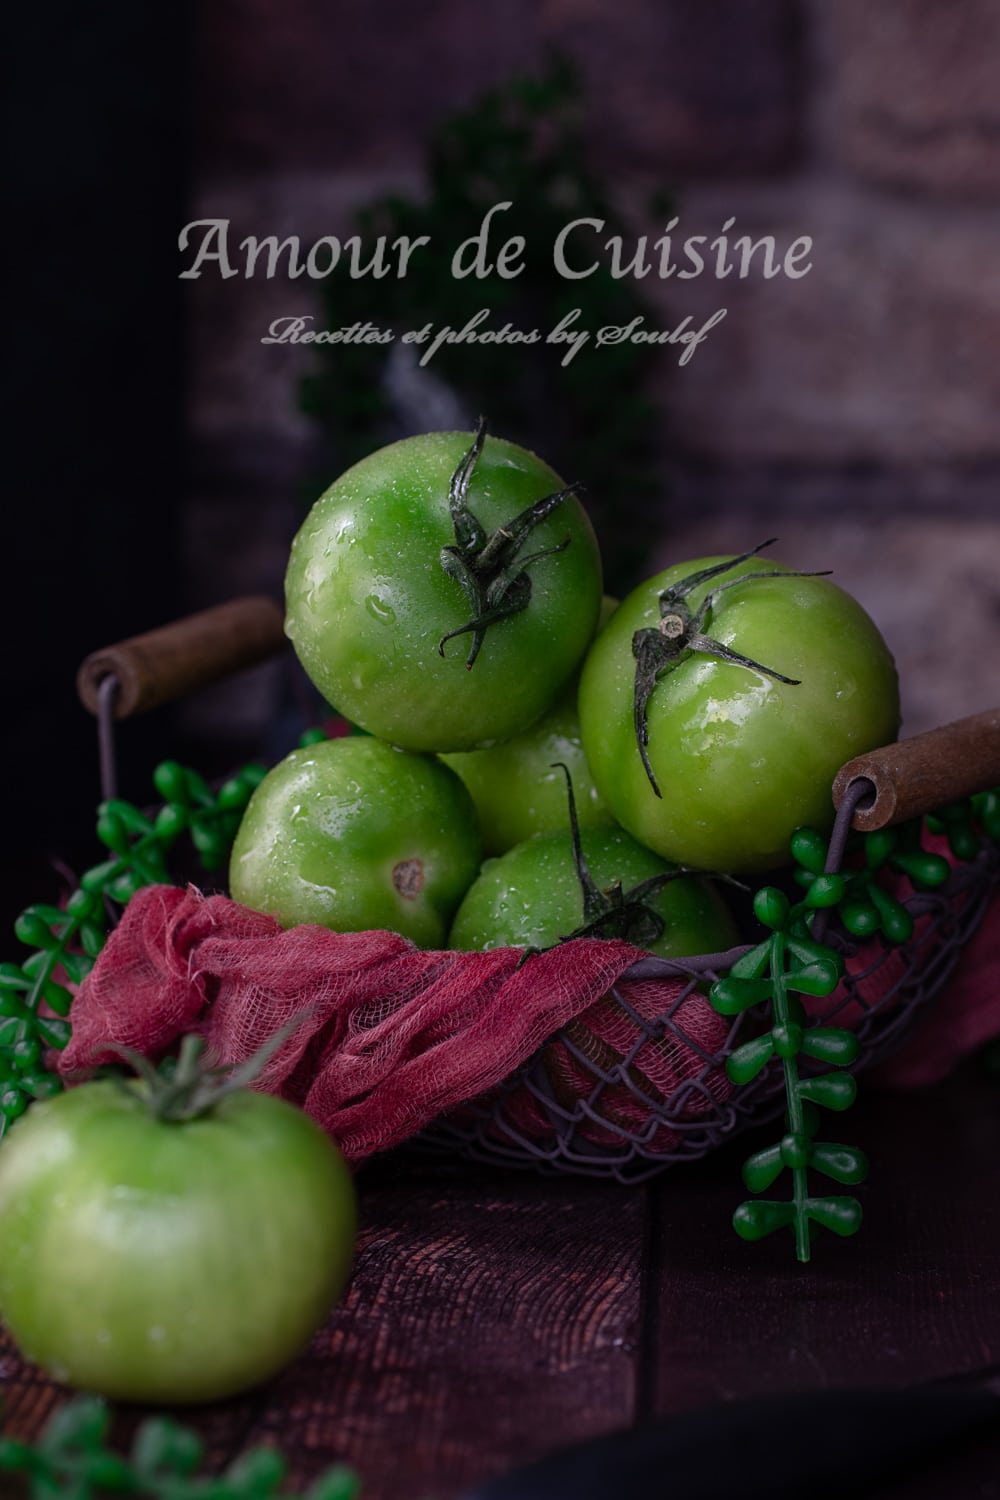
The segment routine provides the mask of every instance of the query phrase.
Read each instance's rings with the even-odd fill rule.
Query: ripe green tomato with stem
[[[343,474],[317,501],[293,542],[286,578],[286,630],[305,670],[324,697],[349,719],[383,740],[411,750],[440,751],[467,750],[509,739],[540,718],[575,672],[594,632],[601,601],[601,565],[593,529],[576,495],[541,459],[513,443],[486,435],[482,422],[476,433],[433,433],[402,440],[372,454]]]
[[[472,800],[457,775],[434,757],[395,749],[368,735],[322,741],[292,752],[264,778],[251,797],[235,839],[230,862],[230,887],[233,898],[250,908],[276,916],[284,927],[312,923],[343,931],[386,929],[400,933],[425,949],[443,946],[453,913],[478,871],[481,851],[478,821]]]
[[[581,674],[579,706],[583,745],[597,786],[620,824],[662,856],[695,868],[744,872],[772,868],[788,861],[790,836],[802,825],[828,831],[833,821],[831,782],[845,760],[896,739],[899,723],[898,678],[891,653],[873,621],[853,598],[824,577],[803,575],[749,553],[741,560],[713,557],[673,566],[640,585],[627,597],[589,652]]]
[[[91,1081],[33,1105],[0,1148],[0,1315],[24,1354],[58,1381],[120,1400],[171,1404],[219,1400],[270,1379],[298,1354],[325,1319],[347,1281],[357,1221],[351,1174],[328,1135],[299,1109],[273,1096],[242,1087],[201,1104],[194,1114],[158,1113],[140,1080]]]
[[[477,951],[509,946],[545,949],[578,932],[585,920],[585,898],[575,861],[572,833],[568,830],[537,835],[487,863],[465,897],[452,924],[449,947]],[[737,927],[722,896],[707,879],[681,875],[662,884],[646,903],[663,930],[651,939],[642,931],[643,913],[620,930],[595,932],[594,936],[622,936],[658,956],[667,957],[726,951],[739,941]],[[580,829],[580,846],[593,887],[599,892],[619,887],[624,894],[677,870],[617,827]]]

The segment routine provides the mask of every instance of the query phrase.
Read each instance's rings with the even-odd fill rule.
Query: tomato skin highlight
[[[626,598],[589,653],[581,674],[579,705],[583,743],[596,784],[621,825],[665,857],[696,868],[748,872],[788,863],[790,835],[802,824],[828,831],[834,819],[830,788],[837,769],[853,756],[895,740],[899,724],[898,680],[892,656],[873,622],[854,599],[825,578],[797,577],[769,559],[753,558],[691,593],[687,604],[695,610],[711,586],[749,572],[777,569],[789,576],[756,580],[722,594],[705,631],[738,652],[801,682],[790,686],[752,670],[694,653],[660,678],[648,702],[649,757],[663,796],[656,798],[642,765],[633,726],[633,632],[659,624],[659,591],[722,558],[712,557],[679,564],[644,582]]]
[[[601,601],[601,564],[594,532],[580,502],[569,496],[523,543],[521,557],[570,541],[565,549],[530,564],[531,595],[526,609],[489,627],[479,656],[471,670],[465,666],[471,636],[457,636],[438,649],[443,636],[470,621],[469,603],[459,583],[440,566],[441,550],[456,540],[448,503],[450,478],[472,441],[469,433],[430,433],[387,446],[353,466],[319,498],[294,540],[286,576],[286,630],[309,677],[337,710],[376,736],[407,749],[433,751],[468,750],[510,738],[538,719],[577,669],[596,625]],[[532,453],[502,439],[488,437],[470,483],[469,507],[489,533],[537,500],[564,487],[560,477]]]
[[[230,893],[242,904],[277,917],[284,927],[314,922],[340,931],[395,930],[426,949],[442,945],[455,909],[478,870],[481,850],[477,814],[468,792],[455,773],[433,757],[397,750],[370,737],[350,737],[320,742],[290,753],[256,788],[238,830],[230,861]]]
[[[32,1106],[0,1150],[0,1314],[23,1352],[58,1381],[126,1401],[183,1403],[216,1400],[268,1380],[298,1354],[327,1316],[348,1279],[356,1226],[355,1194],[349,1171],[330,1138],[300,1110],[272,1096],[245,1090],[228,1095],[201,1118],[183,1122],[157,1122],[134,1091],[107,1080],[90,1082]]]
[[[453,923],[448,945],[452,948],[479,951],[506,946],[547,948],[572,932],[583,923],[583,899],[574,864],[569,831],[537,835],[485,864],[481,875],[467,893]],[[707,880],[683,877],[667,883],[649,903],[664,920],[666,928],[648,950],[662,958],[727,950],[739,941],[736,925],[721,895]],[[581,828],[581,843],[586,863],[597,886],[602,889],[619,878],[624,891],[670,867],[619,828]]]

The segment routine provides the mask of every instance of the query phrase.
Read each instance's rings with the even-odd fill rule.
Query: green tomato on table
[[[219,1400],[267,1380],[297,1355],[327,1316],[347,1280],[354,1244],[356,1210],[352,1179],[332,1140],[301,1111],[271,1095],[241,1088],[193,1119],[156,1118],[132,1082],[92,1081],[35,1104],[15,1125],[0,1151],[0,1315],[25,1355],[59,1381],[120,1400],[170,1404]]]

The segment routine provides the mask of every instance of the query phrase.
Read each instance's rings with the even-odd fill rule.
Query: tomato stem
[[[109,1044],[107,1049],[117,1053],[132,1066],[138,1078],[136,1088],[154,1118],[166,1122],[188,1121],[208,1114],[226,1095],[248,1087],[256,1081],[271,1058],[307,1017],[312,1008],[308,1007],[292,1018],[261,1045],[253,1055],[241,1064],[225,1064],[209,1068],[204,1063],[205,1039],[200,1034],[188,1033],[182,1038],[177,1057],[168,1059],[158,1068],[141,1053],[119,1044]]]
[[[475,663],[489,627],[527,608],[533,587],[526,569],[534,562],[565,549],[570,543],[569,535],[556,544],[519,558],[518,553],[532,531],[568,497],[578,494],[579,486],[574,484],[538,499],[489,535],[468,505],[469,487],[486,440],[487,420],[480,416],[473,442],[455,469],[449,486],[449,506],[456,540],[442,549],[439,562],[447,574],[458,582],[466,595],[473,616],[467,623],[442,635],[438,645],[439,655],[445,656],[445,642],[464,634],[473,635],[465,666],[469,670]]]
[[[637,630],[632,637],[632,653],[636,660],[633,707],[634,732],[643,766],[656,797],[663,797],[649,759],[648,702],[660,678],[696,652],[764,674],[787,685],[800,685],[798,681],[737,652],[704,632],[719,596],[728,589],[757,579],[826,576],[830,570],[805,572],[776,569],[745,574],[727,581],[707,593],[696,611],[689,610],[686,600],[693,590],[755,556],[777,539],[771,538],[739,556],[693,572],[659,594],[660,621],[658,625]]]
[[[648,903],[671,880],[696,873],[683,866],[675,866],[645,879],[626,892],[619,878],[602,889],[598,887],[588,868],[583,851],[571,774],[564,762],[552,763],[552,769],[561,769],[566,779],[569,819],[575,869],[581,890],[583,922],[570,933],[559,938],[560,943],[583,937],[627,941],[646,949],[663,935],[665,924],[663,917]],[[731,877],[721,876],[728,883],[746,889]],[[528,949],[521,962],[541,949]],[[710,878],[713,872],[697,872]]]

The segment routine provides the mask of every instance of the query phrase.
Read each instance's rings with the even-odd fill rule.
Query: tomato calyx
[[[640,948],[647,948],[662,936],[665,926],[664,918],[647,903],[670,881],[694,873],[684,867],[677,867],[646,878],[628,891],[623,891],[620,878],[601,889],[590,874],[583,851],[571,775],[568,767],[562,761],[552,764],[552,769],[561,769],[566,777],[569,818],[574,864],[583,902],[583,922],[571,932],[559,938],[559,944],[579,938],[626,941]],[[518,968],[530,957],[545,950],[528,947],[520,961]]]
[[[778,539],[771,538],[733,559],[693,572],[659,594],[660,621],[658,626],[636,630],[632,640],[632,652],[636,662],[634,685],[633,719],[637,745],[647,777],[656,796],[663,797],[649,759],[648,702],[659,680],[696,652],[759,672],[787,685],[800,685],[800,680],[792,678],[734,650],[704,632],[720,595],[730,588],[759,579],[827,576],[831,570],[795,571],[775,569],[745,574],[722,583],[708,593],[696,611],[691,611],[685,601],[694,589],[757,555]]]
[[[438,652],[444,657],[446,641],[471,632],[473,638],[465,665],[470,670],[480,652],[487,628],[527,608],[533,587],[526,569],[534,562],[565,549],[570,543],[569,535],[560,543],[519,558],[518,553],[531,532],[565,500],[578,494],[580,486],[575,484],[541,498],[489,535],[468,506],[469,486],[486,439],[487,419],[480,417],[473,442],[453,472],[449,488],[449,507],[456,541],[443,547],[440,556],[441,567],[462,586],[473,616],[465,625],[446,633],[439,641]]]
[[[195,1034],[184,1035],[177,1057],[167,1059],[158,1067],[141,1053],[120,1044],[108,1044],[108,1049],[118,1054],[132,1066],[137,1077],[126,1080],[117,1075],[115,1080],[133,1096],[139,1095],[155,1119],[166,1122],[186,1122],[206,1115],[227,1095],[250,1086],[276,1051],[300,1024],[303,1016],[296,1016],[270,1038],[246,1062],[207,1068],[204,1061],[205,1038]]]

